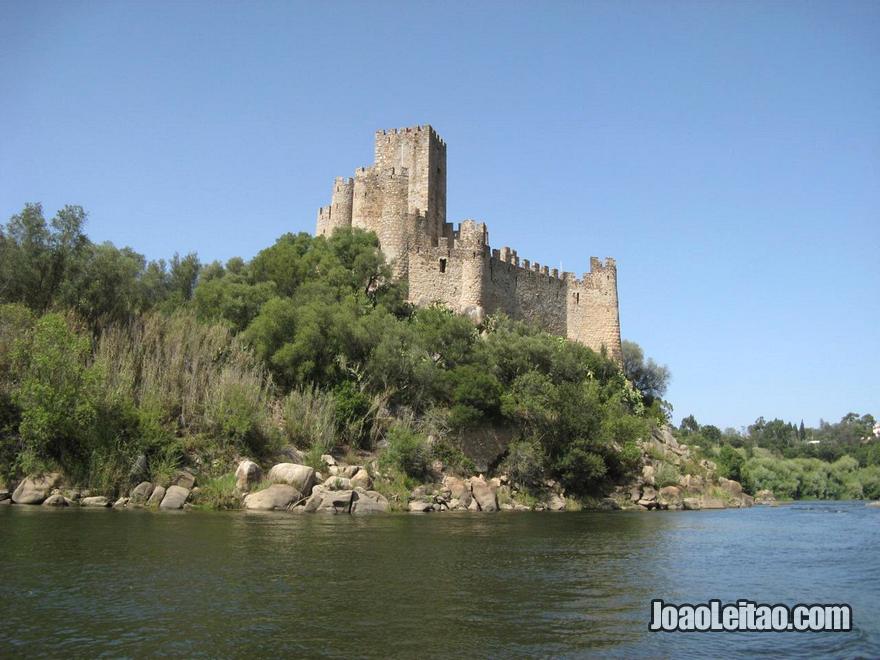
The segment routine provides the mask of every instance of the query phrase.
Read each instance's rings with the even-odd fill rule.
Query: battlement
[[[534,273],[547,276],[552,279],[558,279],[577,286],[591,286],[596,274],[613,274],[616,278],[616,261],[612,258],[606,258],[604,263],[596,257],[590,257],[591,271],[586,273],[579,279],[574,272],[562,272],[557,268],[520,258],[515,249],[505,246],[499,249],[491,249],[491,258],[499,263],[506,264],[525,273]]]
[[[387,129],[376,131],[377,140],[381,137],[386,137],[413,134],[426,134],[437,142],[445,147],[446,143],[431,125],[419,125],[411,127]]]
[[[617,271],[615,259],[590,257],[590,270],[578,279],[574,273],[519,257],[517,250],[506,246],[491,249],[487,224],[469,218],[455,225],[446,221],[446,144],[430,125],[382,130],[375,132],[375,163],[356,169],[353,178],[336,177],[329,206],[318,209],[317,234],[328,235],[338,228],[355,227],[374,232],[395,276],[407,280],[409,300],[419,305],[441,302],[479,322],[487,313],[502,312],[599,350],[604,346],[615,359],[620,359],[621,349],[617,292]]]

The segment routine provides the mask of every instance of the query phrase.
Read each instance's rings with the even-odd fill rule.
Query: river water
[[[156,655],[188,657],[549,657],[789,656],[880,657],[880,511],[857,503],[802,503],[774,508],[694,512],[634,513],[609,512],[393,515],[366,517],[271,514],[126,511],[0,506],[0,656],[113,657]],[[655,633],[648,630],[652,597],[677,603],[745,599],[773,603],[848,603],[854,608],[852,633]]]

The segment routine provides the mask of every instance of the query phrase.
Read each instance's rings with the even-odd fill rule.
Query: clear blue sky
[[[740,427],[761,415],[814,424],[852,411],[880,413],[880,2],[856,2],[399,2],[16,2],[0,1],[0,215],[4,221],[29,201],[41,201],[49,214],[67,202],[89,210],[91,239],[131,246],[154,259],[195,250],[204,261],[252,255],[286,231],[313,231],[316,209],[328,200],[332,178],[371,162],[374,129],[431,123],[448,142],[448,219],[478,218],[489,223],[491,243],[515,247],[523,257],[583,273],[590,255],[617,257],[623,334],[673,370],[669,397],[679,418],[692,412],[703,423]]]

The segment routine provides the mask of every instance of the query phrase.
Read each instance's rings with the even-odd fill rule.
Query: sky
[[[667,396],[677,421],[691,413],[702,423],[741,428],[761,416],[814,425],[853,412],[880,414],[880,3],[871,1],[465,2],[53,2],[0,0],[0,220],[5,222],[28,202],[41,202],[48,216],[67,203],[85,207],[91,240],[130,246],[152,259],[195,251],[203,261],[252,256],[286,232],[313,231],[317,207],[328,203],[332,180],[371,163],[375,130],[430,123],[448,143],[448,221],[475,218],[488,223],[491,246],[511,245],[522,258],[583,273],[591,255],[617,259],[622,334],[673,373]]]

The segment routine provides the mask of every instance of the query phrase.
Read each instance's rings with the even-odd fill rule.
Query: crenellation
[[[469,218],[456,225],[446,221],[446,144],[430,125],[376,131],[374,165],[357,168],[354,178],[335,178],[330,205],[318,210],[317,233],[326,236],[340,227],[354,227],[376,232],[380,246],[396,277],[407,280],[409,301],[421,306],[439,301],[479,322],[489,313],[500,312],[537,324],[550,332],[578,341],[598,350],[604,347],[614,359],[620,360],[620,338],[616,260],[590,257],[590,271],[579,280],[575,274],[520,258],[516,250],[509,247],[490,248],[487,224]]]

